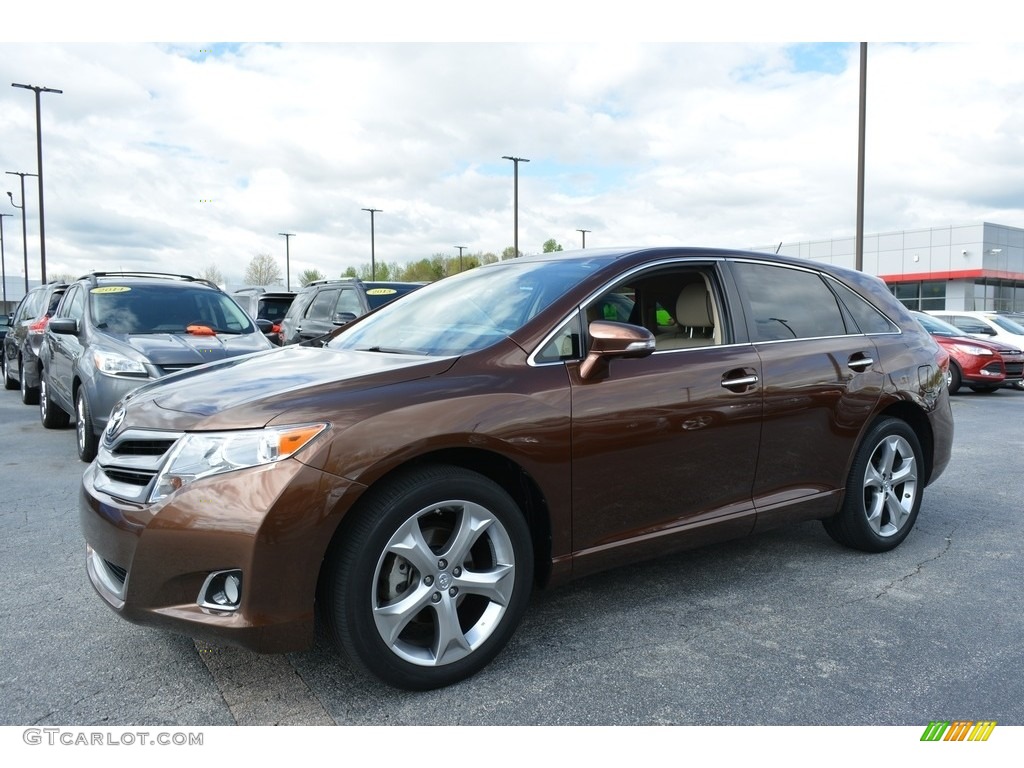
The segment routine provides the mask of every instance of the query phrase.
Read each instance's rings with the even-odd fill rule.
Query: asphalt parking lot
[[[22,405],[16,391],[0,394],[3,453],[0,476],[0,724],[25,726],[220,725],[458,725],[926,725],[934,719],[996,720],[1002,725],[1024,725],[1024,608],[1020,586],[1024,524],[1024,392],[1004,390],[992,395],[958,394],[953,401],[957,432],[953,460],[945,475],[927,490],[916,528],[904,544],[889,554],[869,555],[841,548],[814,522],[598,575],[554,591],[535,594],[522,626],[506,650],[478,676],[450,688],[421,694],[397,691],[355,676],[324,644],[307,653],[265,657],[129,624],[116,617],[94,594],[85,574],[85,549],[78,525],[76,495],[83,465],[75,457],[73,430],[42,430],[36,408]]]

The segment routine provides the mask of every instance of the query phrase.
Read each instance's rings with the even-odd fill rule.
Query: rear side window
[[[837,298],[817,273],[793,268],[762,264],[739,262],[734,264],[734,273],[748,301],[748,319],[751,340],[757,342],[846,335],[848,331]]]
[[[887,318],[877,309],[861,296],[846,286],[836,280],[829,278],[828,283],[838,295],[843,304],[850,313],[862,333],[869,334],[893,333],[899,331],[898,327]]]
[[[306,318],[312,320],[330,321],[333,313],[333,308],[339,298],[337,290],[326,290],[318,293],[311,303],[306,313]]]

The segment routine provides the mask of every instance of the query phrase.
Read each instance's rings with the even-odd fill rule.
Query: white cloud
[[[211,44],[0,44],[11,80],[63,89],[42,97],[48,272],[126,267],[195,272],[212,263],[237,280],[256,251],[284,256],[283,231],[292,232],[292,273],[311,266],[331,275],[369,260],[369,215],[361,209],[375,207],[377,260],[407,261],[462,247],[499,253],[512,242],[512,166],[502,155],[530,158],[520,166],[520,248],[531,253],[551,236],[568,248],[579,245],[579,228],[588,228],[587,245],[690,244],[745,247],[762,243],[852,235],[855,215],[858,84],[858,45],[829,49],[831,66],[808,65],[810,51],[777,44],[652,44],[599,42],[590,44],[243,44],[203,53]],[[1024,45],[987,44],[869,45],[866,230],[870,232],[987,220],[1024,226],[1024,146],[1018,130],[1024,106]],[[21,89],[0,88],[0,170],[35,171],[35,117],[31,94]],[[38,226],[34,179],[27,179],[31,276],[38,276]],[[7,228],[7,249],[20,249],[20,228]],[[17,196],[17,177],[6,177]]]

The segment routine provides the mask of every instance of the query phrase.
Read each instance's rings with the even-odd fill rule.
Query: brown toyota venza
[[[876,553],[897,547],[915,524],[925,486],[939,476],[949,460],[954,429],[945,380],[948,357],[877,278],[846,269],[759,253],[689,248],[647,248],[566,252],[500,262],[438,281],[345,326],[322,348],[294,346],[211,364],[143,386],[115,406],[95,460],[84,473],[81,507],[89,577],[103,600],[128,620],[269,653],[310,648],[317,619],[357,666],[396,686],[423,690],[459,681],[484,667],[510,639],[536,586],[555,584],[610,567],[798,521],[820,519],[833,540]]]

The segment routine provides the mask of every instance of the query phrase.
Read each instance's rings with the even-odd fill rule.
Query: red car
[[[964,383],[976,392],[994,392],[1005,384],[1017,384],[1024,378],[1024,351],[1003,342],[988,341],[969,336],[955,326],[925,313],[911,312],[922,325],[948,353],[951,359],[947,374],[947,381],[950,394],[955,394]]]

